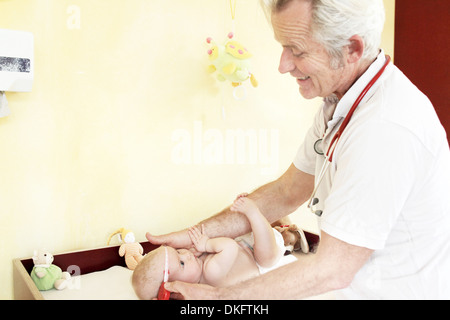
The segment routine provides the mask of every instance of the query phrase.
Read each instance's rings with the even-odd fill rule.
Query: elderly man
[[[174,293],[174,297],[189,299],[297,299],[335,290],[338,298],[392,298],[412,299],[417,298],[450,299],[450,152],[445,132],[439,121],[429,100],[393,65],[379,48],[384,21],[384,9],[382,0],[264,0],[264,4],[272,23],[275,39],[283,46],[279,68],[280,73],[288,73],[296,79],[301,95],[306,98],[324,97],[324,103],[290,167],[279,179],[261,187],[249,195],[257,204],[269,221],[274,221],[292,212],[308,200],[309,207],[319,216],[321,239],[317,253],[258,277],[226,288],[217,288],[179,282],[166,283],[166,288]],[[235,237],[250,231],[246,218],[228,209],[202,222],[208,235]],[[150,241],[156,244],[166,243],[181,247],[190,246],[188,233],[184,230],[161,236],[146,235]]]

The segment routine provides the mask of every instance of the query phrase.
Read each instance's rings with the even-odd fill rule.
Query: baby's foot
[[[231,207],[231,211],[239,212],[248,216],[251,214],[260,212],[259,211],[259,209],[254,201],[244,196],[245,197],[239,197],[236,199]]]
[[[239,194],[236,198],[237,201],[239,198],[240,198],[249,196],[248,195],[248,193],[243,193]]]

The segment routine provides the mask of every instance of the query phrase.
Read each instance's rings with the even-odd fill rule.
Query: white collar
[[[334,127],[341,119],[345,117],[356,100],[359,95],[378,72],[382,67],[386,61],[385,52],[381,49],[379,54],[375,60],[364,73],[358,79],[339,101],[334,112],[333,116],[331,120],[328,124],[329,127]],[[379,80],[369,91],[361,102],[362,105],[371,95],[370,93],[379,85]]]

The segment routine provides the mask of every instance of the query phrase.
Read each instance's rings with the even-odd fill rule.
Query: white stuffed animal
[[[33,258],[34,267],[31,273],[31,277],[38,289],[43,291],[48,290],[54,288],[58,290],[62,290],[66,288],[70,275],[68,272],[62,272],[61,268],[57,266],[52,264],[54,258],[52,254],[48,252],[39,250],[35,250]]]

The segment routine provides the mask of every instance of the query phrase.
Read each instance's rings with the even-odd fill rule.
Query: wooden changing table
[[[53,264],[58,265],[64,272],[71,266],[77,266],[81,275],[104,270],[114,266],[121,266],[126,267],[124,258],[119,256],[118,251],[120,246],[111,246],[94,249],[77,251],[59,254],[54,255],[54,259]],[[13,260],[14,299],[19,300],[44,300],[43,296],[34,283],[30,276],[32,270],[34,265],[31,257],[22,259],[18,258]],[[144,249],[145,254],[159,247],[148,242],[140,242]]]

